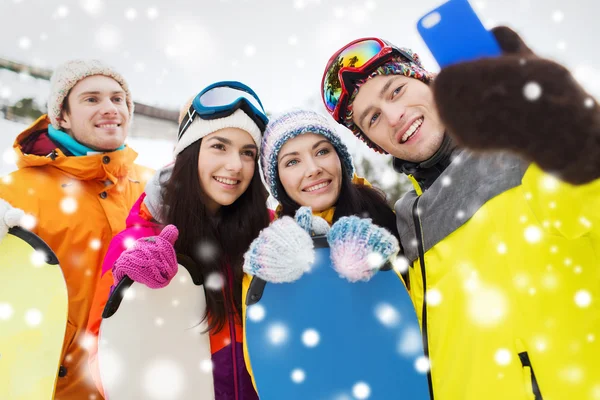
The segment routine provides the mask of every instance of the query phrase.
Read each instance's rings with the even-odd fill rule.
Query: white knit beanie
[[[62,111],[64,100],[68,95],[70,91],[79,81],[90,76],[99,75],[110,77],[120,84],[126,95],[126,103],[129,111],[130,117],[133,116],[134,106],[129,88],[123,76],[116,71],[111,67],[98,60],[72,60],[68,61],[56,68],[50,80],[50,93],[48,103],[48,115],[52,125],[57,129],[61,129],[59,123]]]
[[[174,150],[174,158],[186,148],[195,142],[212,133],[225,128],[238,128],[249,133],[259,150],[260,148],[262,134],[259,128],[253,120],[242,110],[238,109],[232,114],[226,117],[209,120],[205,120],[197,116],[179,139]],[[179,121],[180,126],[182,121],[189,111],[193,98],[184,105],[180,112]]]

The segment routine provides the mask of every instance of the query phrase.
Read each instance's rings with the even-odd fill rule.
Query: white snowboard
[[[122,281],[109,300],[100,328],[98,350],[98,359],[101,379],[107,400],[158,399],[163,400],[214,399],[214,389],[209,335],[206,331],[206,322],[200,323],[205,312],[206,300],[203,285],[196,285],[187,269],[180,264],[178,273],[166,288],[152,289],[135,281],[122,292]],[[124,293],[120,304],[112,298],[119,298],[118,291]],[[115,303],[118,308],[115,312]]]

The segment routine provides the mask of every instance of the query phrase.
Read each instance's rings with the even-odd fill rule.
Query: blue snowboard
[[[312,270],[294,283],[280,284],[267,283],[257,278],[253,278],[246,300],[246,342],[257,389],[261,400],[327,399],[331,400],[358,399],[380,400],[399,399],[424,400],[429,398],[427,375],[416,370],[416,362],[424,356],[417,318],[410,298],[403,284],[393,270],[380,271],[368,282],[351,283],[338,275],[331,265],[328,246],[324,237],[315,237],[316,260]]]

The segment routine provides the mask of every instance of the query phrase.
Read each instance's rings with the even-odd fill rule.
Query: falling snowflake
[[[0,89],[0,98],[7,99],[11,97],[12,93],[12,91],[7,87]]]
[[[445,187],[450,186],[452,181],[450,177],[448,176],[444,176],[441,181],[442,185],[443,186]]]
[[[563,12],[559,10],[555,10],[552,14],[552,17],[553,21],[558,23],[562,22],[564,18],[564,14]]]
[[[545,190],[549,192],[553,192],[557,190],[559,188],[559,184],[560,184],[558,179],[550,175],[545,175],[541,181],[541,187]]]
[[[398,352],[405,356],[412,356],[417,354],[421,351],[422,347],[422,340],[421,335],[419,330],[414,328],[405,329],[400,340],[398,344]]]
[[[86,12],[90,15],[94,16],[99,15],[102,11],[104,7],[104,5],[103,0],[81,0],[80,3],[81,6],[84,10]]]
[[[298,37],[295,35],[288,37],[288,44],[292,46],[294,46],[298,44]]]
[[[379,303],[375,308],[375,313],[376,317],[380,323],[389,328],[399,325],[401,318],[400,313],[391,305],[387,303]]]
[[[502,291],[489,285],[481,284],[478,288],[471,293],[468,300],[468,315],[475,324],[486,327],[495,326],[503,322],[508,312],[508,301]]]
[[[595,101],[591,98],[586,98],[584,102],[584,106],[587,108],[593,108]]]
[[[538,337],[534,339],[534,345],[537,351],[538,350],[540,352],[545,352],[543,351],[547,350],[548,344],[548,342],[546,338],[542,337]]]
[[[472,267],[468,267],[470,271],[469,275],[465,274],[466,278],[464,280],[464,289],[468,292],[473,293],[480,288],[480,280],[476,270],[472,270]]]
[[[557,288],[559,281],[557,276],[553,273],[547,273],[543,275],[542,280],[542,284],[545,288],[549,290],[553,290]]]
[[[529,82],[524,86],[523,90],[523,94],[527,100],[531,101],[535,101],[537,100],[541,97],[542,93],[542,89],[540,85],[536,82]]]
[[[397,256],[395,260],[392,262],[393,266],[394,269],[398,272],[402,274],[407,272],[409,267],[409,263],[407,258],[403,256]]]
[[[101,247],[101,241],[98,239],[92,239],[89,244],[90,248],[94,250],[99,250]]]
[[[47,257],[47,253],[42,250],[36,250],[32,252],[30,259],[31,263],[36,267],[40,267],[42,266],[46,263]]]
[[[255,55],[257,50],[255,46],[249,44],[244,47],[244,53],[247,57],[251,57]]]
[[[532,225],[526,228],[524,232],[524,236],[527,242],[534,244],[535,243],[539,242],[542,238],[542,233],[541,229],[536,226]]]
[[[507,247],[505,243],[502,242],[498,244],[497,248],[497,252],[500,254],[506,254],[507,252]]]
[[[266,312],[265,308],[262,305],[258,304],[254,304],[247,309],[247,314],[249,319],[254,322],[259,322],[263,320],[265,318]]]
[[[80,347],[84,349],[89,351],[96,343],[97,342],[97,338],[93,335],[86,333],[80,338],[79,343]]]
[[[600,384],[596,384],[592,389],[591,391],[591,395],[593,400],[600,400]]]
[[[0,303],[0,320],[7,320],[11,318],[14,313],[14,311],[12,307],[9,303]]]
[[[68,196],[63,198],[60,202],[60,207],[63,213],[68,214],[72,214],[77,211],[78,206],[78,202],[77,201],[74,197]]]
[[[283,344],[287,341],[288,337],[288,330],[286,326],[281,323],[274,323],[268,328],[267,335],[269,340],[271,344],[275,345],[279,345]]]
[[[592,343],[593,342],[595,341],[595,335],[593,334],[588,334],[587,337],[588,342]]]
[[[157,18],[159,13],[157,8],[156,7],[152,7],[147,9],[147,15],[148,19],[153,20]]]
[[[52,18],[57,19],[66,18],[69,14],[69,8],[66,6],[62,5],[58,7],[54,13],[53,12]]]
[[[306,1],[304,0],[294,0],[294,8],[297,9],[302,9],[306,7]]]
[[[353,396],[357,399],[361,400],[370,398],[371,393],[371,389],[369,385],[367,383],[363,382],[358,382],[353,386],[352,390]]]
[[[155,325],[159,327],[163,326],[165,322],[163,318],[158,317],[156,318],[155,319]]]
[[[586,308],[590,305],[592,301],[592,297],[589,291],[583,289],[576,292],[574,298],[575,302],[577,306],[582,308]]]
[[[584,374],[583,369],[579,366],[574,365],[570,365],[562,369],[559,373],[560,378],[563,380],[573,384],[579,384],[583,380]]]
[[[19,46],[21,49],[26,50],[30,48],[32,43],[30,38],[26,37],[23,37],[19,39]]]
[[[314,329],[308,329],[303,332],[302,337],[302,341],[305,346],[311,348],[315,347],[319,344],[320,340],[320,334]]]
[[[136,242],[136,239],[132,237],[127,237],[123,240],[123,244],[126,249],[132,249]]]
[[[209,373],[212,372],[213,368],[214,367],[211,359],[205,359],[200,362],[200,370],[205,373]]]
[[[456,214],[456,218],[459,219],[464,219],[465,215],[465,212],[461,210],[459,210]]]
[[[365,4],[365,9],[368,11],[372,11],[376,9],[376,5],[375,1],[371,0],[367,0]]]
[[[439,305],[442,301],[442,296],[441,292],[437,289],[434,288],[427,291],[426,296],[426,300],[427,304],[434,307]]]
[[[419,356],[415,361],[415,369],[420,373],[424,374],[428,372],[430,368],[430,363],[429,359],[425,356]]]
[[[202,241],[197,247],[197,255],[201,261],[206,262],[210,262],[218,258],[219,252],[219,248],[215,243],[208,241]]]
[[[136,295],[136,293],[133,287],[130,287],[126,289],[123,295],[123,298],[126,300],[131,300],[135,299]]]
[[[511,352],[506,349],[502,348],[497,350],[494,356],[496,363],[502,366],[506,366],[506,365],[510,364],[512,357]]]
[[[177,299],[173,299],[171,303],[173,307],[178,307],[180,303],[181,302]]]
[[[33,230],[37,225],[37,218],[34,216],[30,214],[24,214],[19,223],[21,227],[27,230]]]
[[[225,282],[224,278],[222,274],[218,272],[214,272],[209,274],[206,278],[205,283],[205,288],[215,291],[221,291],[224,286]]]
[[[157,360],[149,365],[144,372],[144,388],[149,399],[165,400],[176,399],[180,397],[186,384],[185,379],[185,372],[181,366],[170,360]]]
[[[111,25],[102,25],[98,30],[95,35],[95,41],[97,45],[101,50],[109,52],[116,50],[116,49],[122,41],[121,33],[117,28]]]
[[[131,21],[136,19],[137,17],[137,11],[133,8],[128,8],[125,12],[125,18]]]
[[[304,370],[300,369],[294,369],[291,374],[290,376],[292,381],[295,383],[299,384],[305,381],[305,374]]]
[[[567,45],[566,41],[562,40],[558,42],[557,43],[557,48],[562,51],[566,50],[567,46]]]
[[[369,265],[372,269],[376,269],[380,268],[383,264],[385,260],[384,260],[382,255],[376,252],[373,252],[367,255],[367,261]]]
[[[25,321],[27,325],[31,327],[35,327],[41,324],[43,317],[43,315],[41,311],[37,309],[33,308],[28,310],[27,310],[25,314]]]

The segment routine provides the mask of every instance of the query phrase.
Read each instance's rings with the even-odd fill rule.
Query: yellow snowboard
[[[18,228],[10,228],[8,235],[0,241],[0,399],[21,400],[53,400],[55,390],[68,312],[68,297],[66,284],[56,256],[43,240],[31,232]]]

